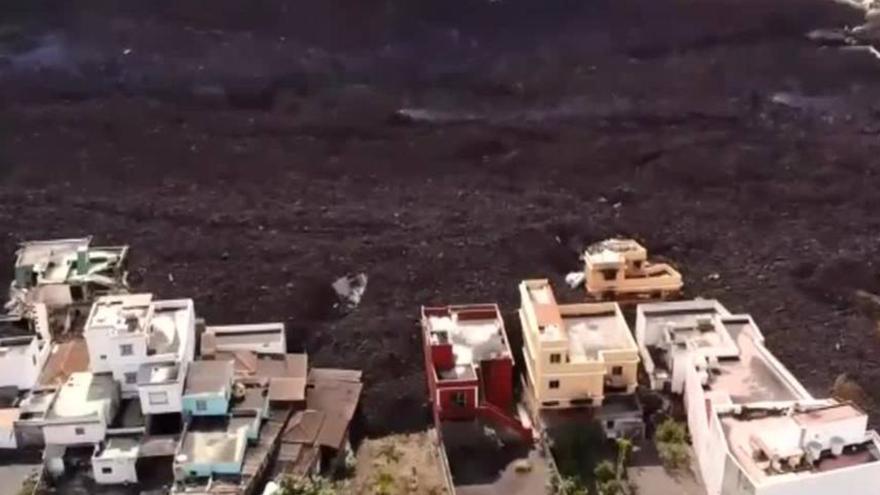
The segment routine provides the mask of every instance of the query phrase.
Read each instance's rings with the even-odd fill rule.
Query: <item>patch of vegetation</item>
[[[690,452],[688,447],[687,432],[685,425],[670,419],[668,419],[659,425],[655,434],[655,442],[658,452],[661,461],[666,468],[673,471],[685,469],[690,465]]]
[[[633,447],[632,442],[624,437],[616,441],[617,452],[616,461],[613,463],[607,460],[603,461],[597,465],[594,471],[594,475],[596,479],[596,488],[599,495],[627,495],[632,492],[631,488],[626,478],[626,464]]]
[[[27,477],[23,482],[17,493],[19,495],[32,495],[35,493],[38,483],[38,474],[34,473]]]
[[[313,477],[301,478],[288,477],[281,480],[279,490],[275,495],[339,495],[343,493],[339,484],[321,477]]]

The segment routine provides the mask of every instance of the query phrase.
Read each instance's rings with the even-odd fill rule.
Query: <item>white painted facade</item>
[[[37,311],[25,317],[6,317],[0,316],[0,387],[16,387],[20,390],[31,390],[37,383],[41,372],[51,352],[51,344],[44,336],[48,331],[48,318],[44,306],[40,305]]]
[[[659,385],[664,382],[672,392],[681,393],[686,407],[688,427],[701,476],[709,495],[828,495],[834,493],[865,495],[880,493],[880,439],[875,432],[867,430],[867,416],[855,407],[832,400],[815,400],[789,371],[764,347],[764,338],[754,321],[746,315],[731,315],[716,301],[691,301],[639,305],[637,313],[636,336],[648,374]],[[663,363],[655,363],[648,350],[652,346],[662,357]]]
[[[184,364],[193,360],[195,351],[195,315],[193,302],[189,299],[153,301],[151,294],[134,294],[130,295],[106,296],[98,299],[92,308],[85,329],[85,336],[91,359],[90,365],[93,372],[111,372],[115,380],[119,382],[124,396],[139,396],[138,373],[141,366],[150,364],[173,363]],[[145,409],[146,414],[152,413]]]
[[[50,445],[81,445],[98,443],[104,440],[108,425],[118,410],[119,402],[119,391],[118,386],[109,375],[82,372],[72,374],[66,383],[58,391],[53,398],[43,422],[42,428],[45,444]]]
[[[13,386],[21,390],[30,390],[38,381],[41,371],[51,352],[51,345],[35,334],[31,337],[0,339],[0,386]]]
[[[213,326],[207,327],[201,338],[203,355],[209,355],[218,352],[250,351],[259,354],[271,354],[282,355],[287,352],[286,333],[284,323],[262,323],[256,324]]]
[[[90,419],[74,420],[64,423],[53,421],[48,422],[43,426],[43,431],[46,444],[62,445],[66,446],[73,445],[83,445],[99,443],[106,437],[106,423],[99,418]]]
[[[106,445],[97,445],[92,460],[92,466],[94,479],[99,484],[130,484],[139,482],[136,467],[139,450],[138,442],[132,439],[124,438],[112,438],[107,441]]]
[[[179,364],[175,363],[165,363],[161,364],[144,364],[139,371],[138,388],[138,393],[142,410],[146,414],[178,413],[182,411],[182,397],[188,363]]]

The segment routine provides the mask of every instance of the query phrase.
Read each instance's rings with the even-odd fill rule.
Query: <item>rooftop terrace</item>
[[[443,308],[423,308],[423,319],[431,345],[451,343],[456,367],[462,366],[466,368],[470,365],[478,365],[482,360],[512,357],[505,334],[503,320],[496,304],[485,305],[450,306]]]
[[[156,354],[177,353],[193,322],[194,315],[192,301],[187,299],[181,300],[154,300],[151,293],[105,296],[98,299],[93,306],[85,327],[86,332],[104,331],[113,336],[140,334],[147,336],[147,351],[149,355]]]
[[[855,406],[847,403],[839,403],[833,401],[820,401],[809,405],[793,403],[764,407],[733,409],[718,414],[729,448],[751,480],[757,483],[780,477],[803,477],[880,461],[880,440],[875,433],[867,431],[867,415]]]
[[[74,373],[70,377],[65,385],[60,388],[47,414],[46,419],[51,420],[83,419],[88,418],[103,418],[108,421],[112,419],[109,415],[118,399],[118,385],[110,374]]]

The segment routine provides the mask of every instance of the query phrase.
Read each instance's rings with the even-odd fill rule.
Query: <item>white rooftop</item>
[[[176,353],[185,336],[194,316],[192,309],[192,300],[153,300],[152,294],[135,294],[105,296],[98,299],[94,304],[85,327],[86,332],[98,331],[107,332],[112,336],[135,334],[144,334],[148,339],[147,347],[152,354]]]
[[[108,374],[94,374],[87,372],[78,372],[71,375],[66,383],[60,388],[49,409],[47,419],[51,420],[80,419],[92,417],[100,417],[106,420],[113,419],[107,417],[117,399],[118,393],[118,387],[112,376]]]
[[[469,365],[479,365],[481,360],[511,356],[504,329],[504,322],[496,305],[473,305],[471,306],[452,306],[444,308],[425,308],[427,325],[432,342],[439,343],[450,342],[452,346],[456,366],[462,366],[462,372]]]
[[[778,478],[806,477],[811,475],[880,461],[880,443],[875,433],[867,431],[868,416],[852,404],[823,400],[823,401],[770,403],[760,406],[727,408],[718,414],[729,449],[752,481],[758,484]]]

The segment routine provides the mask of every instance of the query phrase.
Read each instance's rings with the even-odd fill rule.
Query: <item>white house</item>
[[[99,484],[122,484],[137,483],[138,479],[136,467],[141,442],[137,439],[128,437],[112,437],[102,444],[96,445],[92,460],[92,466],[94,479]]]
[[[119,405],[119,386],[109,374],[95,374],[87,372],[72,373],[66,384],[60,388],[51,403],[43,422],[43,433],[46,445],[78,445],[95,444],[104,440],[108,425],[113,419]]]
[[[287,352],[285,327],[283,323],[263,323],[257,324],[214,326],[207,327],[201,337],[201,355],[210,356],[218,352],[250,351],[259,354],[276,354],[281,355]]]
[[[195,348],[195,317],[193,301],[189,299],[173,300],[153,300],[151,293],[107,296],[98,299],[92,307],[84,332],[89,351],[91,371],[98,373],[110,372],[120,384],[123,396],[133,396],[139,393],[139,374],[147,373],[140,370],[146,365],[163,365],[158,368],[168,370],[167,363],[174,363],[183,368],[193,359]],[[150,409],[150,402],[143,402],[144,413],[149,414],[160,411]],[[155,384],[157,377],[153,377],[143,383]],[[161,404],[160,409],[167,412],[166,404]]]
[[[138,372],[137,386],[142,410],[149,414],[178,413],[182,411],[182,396],[188,363],[167,362],[165,363],[143,363]]]
[[[0,387],[15,387],[21,390],[30,390],[37,382],[41,372],[51,352],[51,344],[37,330],[48,326],[46,321],[37,321],[28,317],[18,316],[0,316]],[[34,315],[37,318],[46,318],[45,311]]]
[[[709,495],[824,495],[838,492],[854,495],[875,494],[880,483],[880,439],[875,432],[867,430],[867,416],[851,404],[815,399],[764,345],[764,337],[749,315],[732,315],[715,300],[690,301],[639,305],[637,310],[636,335],[646,369],[655,388],[667,387],[673,392],[682,394],[687,411],[688,426],[701,475]]]

